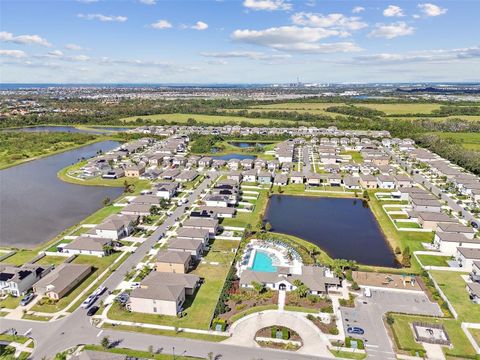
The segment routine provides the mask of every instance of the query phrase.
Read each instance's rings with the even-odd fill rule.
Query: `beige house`
[[[184,252],[166,250],[162,250],[158,252],[156,264],[156,271],[159,272],[182,273],[187,273],[191,263],[192,257],[190,253]]]
[[[200,279],[197,275],[160,272],[152,272],[144,279],[140,287],[133,290],[130,296],[129,302],[127,306],[133,312],[175,316],[182,311],[186,296],[194,294],[199,285]]]
[[[43,278],[33,285],[33,290],[37,295],[46,296],[54,300],[60,299],[71,291],[79,284],[92,272],[92,268],[90,265],[82,264],[63,263]]]
[[[145,172],[145,166],[138,165],[134,165],[132,166],[128,166],[125,170],[125,176],[128,177],[133,178],[137,178]]]

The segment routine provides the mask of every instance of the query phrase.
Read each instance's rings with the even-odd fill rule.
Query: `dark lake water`
[[[262,147],[263,147],[266,145],[272,144],[270,143],[249,142],[229,142],[228,144],[241,148],[248,148],[257,146]]]
[[[237,160],[252,159],[252,160],[256,159],[256,156],[254,155],[249,155],[238,153],[233,153],[231,154],[222,155],[214,156],[210,156],[214,159],[223,160],[227,161],[231,159],[239,159]]]
[[[103,206],[102,201],[105,196],[114,199],[121,195],[123,188],[84,186],[67,183],[58,179],[57,172],[65,167],[74,163],[83,157],[88,158],[94,156],[98,150],[107,151],[119,145],[116,141],[104,141],[9,168],[0,171],[0,246],[33,247],[51,239],[67,228],[76,224]]]
[[[273,195],[269,201],[265,218],[272,226],[272,231],[292,235],[304,239],[317,245],[325,251],[333,258],[340,258],[354,260],[361,264],[392,267],[397,267],[398,265],[392,252],[386,241],[372,212],[368,207],[364,207],[361,200],[357,199],[326,198]]]

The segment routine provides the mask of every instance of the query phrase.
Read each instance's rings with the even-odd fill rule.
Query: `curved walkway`
[[[266,310],[266,311],[255,313],[247,316],[239,320],[232,325],[229,331],[233,336],[222,342],[228,344],[234,344],[238,346],[255,347],[259,347],[254,338],[257,331],[263,328],[276,325],[288,327],[299,334],[303,342],[303,346],[296,352],[304,354],[315,354],[318,356],[328,356],[333,357],[327,348],[329,342],[327,336],[320,331],[313,323],[306,318],[306,314],[293,312],[288,312],[273,310]]]

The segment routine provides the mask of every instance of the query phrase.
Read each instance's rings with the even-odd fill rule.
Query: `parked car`
[[[87,312],[87,316],[93,316],[99,309],[99,307],[97,306],[92,306]]]
[[[139,282],[135,282],[131,284],[131,288],[134,289],[139,288],[141,284]]]
[[[20,305],[23,306],[25,306],[31,302],[35,297],[34,293],[29,293],[20,301]]]
[[[96,296],[94,296],[93,294],[91,295],[85,299],[81,306],[81,307],[85,309],[87,308],[96,300]]]
[[[101,295],[105,292],[106,288],[106,287],[102,285],[102,286],[99,287],[92,295],[93,295],[97,297]]]
[[[347,329],[347,333],[351,334],[362,335],[364,334],[364,330],[362,328],[358,327],[348,327]]]

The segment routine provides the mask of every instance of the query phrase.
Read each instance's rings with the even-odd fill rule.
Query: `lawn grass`
[[[94,351],[105,352],[115,354],[120,354],[125,355],[125,358],[132,359],[143,359],[166,360],[197,360],[201,358],[187,356],[164,354],[158,353],[152,354],[146,351],[142,351],[134,350],[126,348],[121,348],[117,347],[106,349],[101,346],[97,345],[85,345],[84,350],[90,350]],[[158,351],[155,347],[153,351]]]
[[[230,321],[232,324],[242,318],[248,315],[259,312],[267,310],[277,310],[278,306],[279,305],[273,304],[268,304],[270,305],[265,305],[257,306],[253,307],[241,312],[237,313],[230,318]]]
[[[444,138],[448,138],[458,140],[461,144],[464,147],[471,150],[480,151],[480,133],[476,132],[471,132],[467,133],[463,132],[436,132],[435,134],[440,137]]]
[[[461,328],[461,322],[457,320],[420,316],[400,314],[391,314],[395,321],[391,327],[397,347],[402,350],[410,352],[413,351],[424,351],[423,345],[415,341],[413,331],[410,325],[414,322],[423,322],[437,324],[443,324],[450,339],[453,345],[452,350],[443,346],[443,350],[446,355],[451,356],[475,358],[476,354],[474,349],[471,345],[465,334]]]
[[[56,266],[63,263],[67,258],[68,257],[60,256],[47,256],[43,257],[34,264],[37,265],[54,265]]]
[[[339,153],[341,154],[339,155],[350,155],[352,159],[352,161],[359,164],[364,162],[363,156],[361,155],[359,151],[343,151]]]
[[[228,338],[228,336],[214,335],[200,333],[196,333],[180,331],[157,329],[150,328],[139,326],[119,325],[115,325],[106,323],[102,325],[102,328],[111,329],[118,331],[124,331],[144,333],[156,335],[165,336],[184,338],[215,342],[219,342],[224,340]]]
[[[158,122],[164,119],[167,123],[186,124],[189,119],[194,119],[198,122],[213,124],[231,123],[233,122],[238,123],[243,122],[254,125],[267,125],[271,123],[280,124],[297,124],[298,122],[286,120],[255,118],[251,118],[239,116],[206,115],[200,114],[189,114],[176,113],[172,114],[160,114],[126,117],[119,120],[126,123],[135,121],[139,118],[152,122]]]
[[[0,301],[0,308],[14,309],[19,306],[20,300],[21,302],[21,297],[14,297],[10,295],[8,295],[5,299],[1,300]]]
[[[44,321],[44,322],[48,321],[53,317],[47,316],[43,316],[32,314],[24,314],[22,317],[22,319],[29,320],[40,321]]]
[[[466,282],[462,279],[461,275],[466,275],[467,273],[440,271],[430,271],[430,273],[452,305],[459,316],[459,320],[470,322],[480,322],[480,307],[470,301],[466,287]]]
[[[342,351],[331,349],[330,352],[336,357],[350,359],[355,359],[359,360],[367,358],[366,357],[366,353],[356,353],[352,352]]]
[[[201,329],[209,329],[211,320],[228,272],[234,257],[234,253],[230,250],[238,247],[239,241],[221,240],[215,240],[209,252],[203,259],[208,263],[201,263],[191,273],[202,277],[206,280],[199,288],[194,296],[188,296],[185,302],[184,307],[183,317],[179,318],[173,316],[157,315],[142,313],[129,312],[124,309],[118,304],[114,303],[108,313],[108,317],[113,320],[135,321],[133,322],[160,324],[169,326],[182,327]],[[218,265],[212,265],[208,262],[218,262]]]
[[[470,328],[468,330],[473,337],[478,346],[479,344],[480,346],[480,329]]]
[[[124,207],[118,206],[110,205],[100,209],[86,218],[86,219],[82,221],[82,223],[89,224],[97,224],[101,223],[104,219],[111,215],[119,213],[123,208]]]
[[[448,259],[449,261],[451,257],[447,256],[424,255],[423,255],[417,255],[417,257],[424,267],[425,266],[449,266],[447,262]]]
[[[121,253],[114,253],[114,254],[101,258],[93,256],[80,255],[75,258],[72,263],[79,264],[87,264],[93,266],[94,270],[87,278],[65,296],[56,302],[49,304],[35,304],[31,310],[41,312],[52,313],[57,312],[63,309],[68,305],[72,303],[74,299],[96,279]]]
[[[259,196],[255,202],[255,209],[251,212],[237,212],[234,218],[226,218],[222,220],[222,226],[245,227],[250,224],[253,230],[260,230],[259,224],[263,217],[268,201],[268,191],[264,189],[254,189],[259,192]]]

